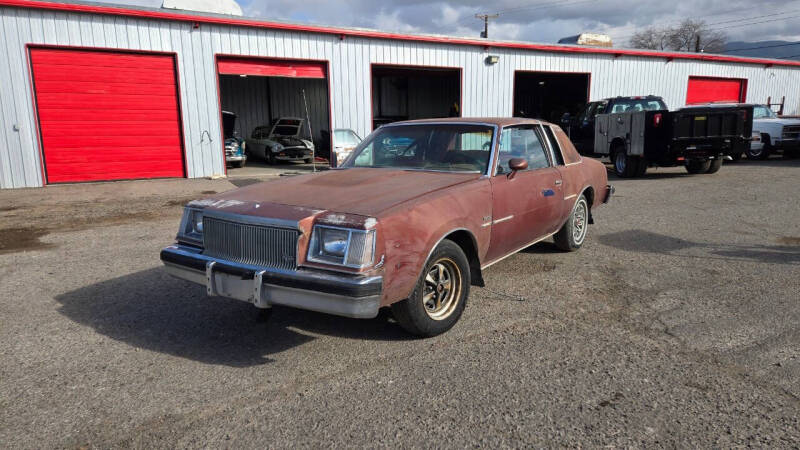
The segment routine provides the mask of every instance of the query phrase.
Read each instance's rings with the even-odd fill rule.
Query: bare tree
[[[668,49],[669,40],[668,35],[668,30],[655,28],[656,27],[648,27],[648,28],[635,33],[630,40],[630,46],[636,48],[658,50],[664,50]]]
[[[704,21],[695,21],[691,19],[686,19],[680,25],[661,29],[651,27],[634,34],[629,43],[634,48],[661,50],[670,50],[692,52],[705,52],[716,53],[725,51],[727,36],[722,32],[709,28]]]

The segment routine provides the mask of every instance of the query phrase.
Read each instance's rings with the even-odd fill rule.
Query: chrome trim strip
[[[573,198],[577,197],[577,194],[573,194],[565,197],[564,198],[565,201]]]
[[[230,222],[250,225],[283,228],[302,231],[299,226],[299,222],[290,220],[264,217],[232,213],[216,210],[203,209],[204,217],[212,218]]]
[[[486,264],[481,266],[481,271],[511,256],[528,247],[548,238],[557,233],[555,232],[549,234],[539,238],[515,250],[508,254]]]
[[[510,220],[514,218],[514,215],[510,215],[493,221],[492,223],[493,225],[504,222]]]
[[[490,221],[491,222],[487,222],[481,225],[482,228],[485,228],[490,226],[494,223]]]
[[[255,272],[254,277],[254,293],[253,291],[254,299],[254,306],[265,309],[270,307],[269,303],[263,299],[262,293],[263,279],[263,275],[267,272],[264,270]]]

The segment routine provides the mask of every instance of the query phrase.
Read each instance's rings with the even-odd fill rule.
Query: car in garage
[[[768,158],[772,154],[783,153],[785,157],[795,157],[800,154],[800,119],[779,117],[770,107],[765,105],[754,105],[753,126],[754,134],[760,135],[760,140],[754,141],[746,152],[748,159],[761,160]]]
[[[303,161],[310,164],[314,157],[314,145],[311,139],[304,134],[307,130],[305,119],[293,117],[283,117],[274,121],[271,126],[260,126],[255,128],[247,142],[248,151],[252,154],[265,160],[270,164],[275,164],[280,161]]]
[[[594,211],[613,194],[603,163],[580,156],[560,127],[535,119],[435,119],[387,124],[369,135],[340,168],[256,184],[191,202],[185,208],[175,243],[162,250],[161,259],[170,274],[205,286],[207,294],[238,299],[264,309],[280,305],[357,318],[374,318],[382,307],[389,307],[401,326],[414,335],[431,336],[445,332],[458,321],[466,305],[471,285],[484,286],[483,272],[496,263],[533,244],[552,237],[560,250],[576,251],[584,244]]]
[[[335,129],[333,135],[333,143],[334,153],[331,158],[332,166],[337,167],[341,165],[352,153],[353,151],[362,140],[352,129]]]
[[[222,111],[224,146],[226,164],[241,168],[245,166],[247,158],[246,151],[246,145],[243,139],[240,138],[235,126],[237,121],[237,115],[229,111]]]

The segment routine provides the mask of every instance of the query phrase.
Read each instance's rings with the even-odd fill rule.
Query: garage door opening
[[[514,82],[514,116],[519,117],[543,119],[558,124],[564,113],[569,113],[574,116],[581,111],[589,99],[590,73],[563,73],[516,71]]]
[[[687,101],[687,105],[710,103],[741,103],[746,101],[746,94],[747,80],[743,79],[704,77],[690,77],[688,82]]]
[[[182,134],[174,57],[169,55],[69,49],[31,48],[30,56],[46,183],[55,183],[174,177],[185,177]]]
[[[314,156],[318,159],[328,160],[330,156],[330,108],[327,63],[319,61],[278,60],[255,58],[219,57],[218,61],[220,104],[226,120],[230,122],[231,113],[236,116],[232,136],[245,144],[248,162],[278,164],[310,161],[312,142]]]
[[[461,69],[372,65],[372,108],[373,130],[385,124],[397,121],[432,118],[461,117]]]

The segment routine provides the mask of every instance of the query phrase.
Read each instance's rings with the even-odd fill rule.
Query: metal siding
[[[35,44],[174,52],[177,56],[186,165],[189,178],[223,174],[224,168],[214,54],[225,54],[329,61],[331,124],[332,128],[351,128],[364,137],[371,129],[370,64],[427,65],[462,68],[462,115],[467,116],[506,116],[512,113],[514,70],[591,72],[591,100],[618,95],[654,94],[663,96],[670,107],[675,108],[685,104],[689,76],[712,76],[748,79],[747,102],[765,102],[768,96],[778,99],[785,95],[788,115],[800,113],[800,68],[684,60],[592,54],[547,53],[542,51],[492,48],[485,52],[481,47],[422,42],[400,41],[348,36],[342,41],[336,35],[206,24],[195,30],[191,23],[139,18],[6,7],[0,7],[0,24],[3,40],[0,46],[0,76],[9,82],[0,84],[0,188],[38,186],[42,184],[35,116],[30,87],[25,44]],[[488,67],[483,60],[490,54],[501,56],[498,64]],[[16,123],[21,129],[17,132],[11,128]]]

